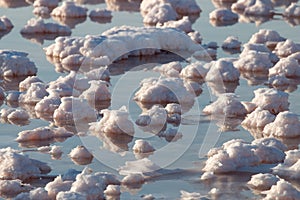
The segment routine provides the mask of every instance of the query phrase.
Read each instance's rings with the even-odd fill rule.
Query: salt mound
[[[233,117],[244,116],[248,113],[247,112],[244,106],[241,102],[237,100],[237,96],[235,94],[231,93],[223,93],[225,94],[221,94],[216,101],[209,105],[204,108],[203,111],[206,114],[217,115],[222,114],[220,115],[224,115],[227,117]]]
[[[99,81],[93,80],[88,83],[90,83],[90,87],[82,93],[79,97],[80,98],[82,98],[88,100],[88,101],[91,106],[95,106],[97,104],[101,103],[101,101],[108,101],[111,99],[111,95],[109,90],[108,87],[108,83],[104,81]]]
[[[244,11],[244,12],[246,15],[263,16],[272,16],[274,14],[273,9],[274,9],[273,4],[271,1],[272,0],[255,0],[255,3],[252,5],[247,6]]]
[[[195,95],[188,91],[188,89],[184,84],[183,80],[178,78],[147,78],[147,79],[142,80],[140,89],[135,93],[134,100],[139,101],[143,103],[181,103],[179,104],[186,103],[190,103],[194,102],[194,99]]]
[[[250,43],[250,42],[243,45],[243,50],[240,55],[239,57],[241,58],[245,56],[251,51],[266,53],[269,55],[269,60],[273,63],[277,63],[279,60],[278,56],[269,49],[266,45],[267,44],[254,43]]]
[[[32,12],[36,15],[42,17],[46,17],[50,16],[50,11],[48,7],[40,6],[38,7],[34,7],[34,8]]]
[[[260,88],[254,91],[254,93],[255,97],[252,99],[251,103],[255,104],[257,107],[261,107],[262,109],[267,110],[273,114],[277,114],[280,112],[288,110],[289,106],[288,98],[288,94],[284,92],[271,88]]]
[[[37,68],[36,68],[34,63],[30,61],[27,57],[28,54],[23,52],[8,50],[0,50],[0,74],[5,77],[18,76],[31,76],[36,74],[37,72]]]
[[[200,193],[192,192],[192,193],[182,190],[179,192],[181,193],[181,197],[180,200],[194,200],[198,199],[200,200],[202,196],[201,195]]]
[[[296,4],[298,3],[292,2],[285,10],[283,14],[283,16],[288,17],[300,17],[300,6],[298,5]]]
[[[265,145],[265,139],[261,139],[258,141],[254,140],[251,144],[247,143],[242,140],[238,139],[231,140],[225,143],[220,147],[211,149],[208,153],[208,159],[203,170],[204,171],[218,173],[232,172],[240,170],[251,170],[251,168],[262,164],[273,164],[281,162],[284,160],[285,155],[283,150],[279,149],[277,143],[281,143],[273,138],[271,139],[278,142],[271,142],[267,138],[267,142]]]
[[[3,195],[10,196],[14,196],[22,192],[26,192],[30,190],[33,187],[28,184],[22,183],[22,181],[18,179],[14,180],[0,180],[0,193],[3,198]]]
[[[263,128],[268,124],[274,121],[275,119],[275,115],[271,114],[268,110],[264,110],[259,107],[257,107],[254,111],[247,115],[247,116],[243,121],[241,124],[249,128]]]
[[[13,28],[13,25],[9,19],[5,16],[1,16],[0,19],[0,31],[6,31]]]
[[[188,65],[184,68],[182,70],[180,74],[181,77],[191,79],[196,79],[194,80],[200,79],[204,79],[208,71],[208,69],[206,67],[204,62],[196,61],[198,62],[194,62]]]
[[[87,8],[77,5],[73,2],[69,1],[64,1],[61,6],[55,8],[51,13],[52,16],[63,17],[70,17],[74,18],[79,17],[86,17],[87,15]]]
[[[90,18],[112,18],[112,12],[110,10],[104,9],[98,9],[100,8],[93,10],[92,9],[89,15]]]
[[[68,132],[65,128],[59,127],[61,128],[52,129],[48,127],[39,127],[32,130],[27,130],[19,132],[18,136],[16,140],[18,142],[34,141],[41,140],[50,140],[56,138],[64,138],[73,136],[74,135],[70,132]]]
[[[278,44],[276,43],[286,40],[282,37],[281,37],[277,31],[265,29],[260,29],[258,32],[252,35],[248,43],[256,43],[269,45]]]
[[[250,186],[250,187],[254,189],[263,191],[268,190],[279,181],[279,177],[276,176],[272,174],[267,173],[265,174],[260,173],[258,174],[252,175],[251,180],[246,183]]]
[[[79,200],[85,200],[87,199],[86,195],[76,192],[69,191],[63,192],[62,191],[58,193],[56,197],[56,200],[68,200],[72,199],[76,200],[74,199]]]
[[[278,42],[274,50],[275,53],[280,57],[286,57],[290,55],[295,53],[300,52],[300,44],[297,44],[292,41],[293,40],[287,39],[286,41]]]
[[[215,82],[234,82],[239,80],[240,72],[234,67],[233,62],[227,59],[220,59],[216,61],[211,61],[210,63],[206,64],[209,70],[206,75],[205,79],[206,81]]]
[[[81,123],[82,122],[91,122],[96,120],[96,111],[91,107],[89,105],[87,101],[83,99],[72,97],[64,97],[62,98],[61,99],[61,103],[58,108],[54,111],[53,117],[55,122],[56,123],[60,124],[61,123],[65,123],[67,124],[77,122]]]
[[[82,165],[90,164],[92,162],[93,156],[84,146],[78,146],[71,150],[71,152],[69,154],[70,158],[77,164]]]
[[[39,187],[34,189],[29,192],[23,193],[25,192],[21,193],[14,198],[14,200],[18,200],[31,199],[37,199],[50,200],[52,199],[48,196],[48,192],[43,188]]]
[[[133,185],[139,184],[143,184],[145,181],[145,179],[141,174],[137,173],[135,174],[134,172],[133,174],[129,174],[124,177],[121,182],[122,182],[123,185],[130,185],[135,184]]]
[[[283,111],[285,112],[281,112],[276,116],[275,121],[265,126],[263,133],[268,136],[280,137],[287,138],[291,138],[300,136],[300,122],[297,115],[293,113],[288,111]]]
[[[5,95],[4,90],[1,86],[0,89],[0,101],[3,101],[5,99]]]
[[[1,118],[6,121],[12,121],[12,122],[16,120],[19,120],[24,121],[29,120],[30,116],[29,115],[25,110],[13,108],[2,108],[0,112]]]
[[[227,49],[240,49],[241,47],[241,42],[237,39],[239,38],[232,36],[228,36],[230,37],[227,37],[224,41],[222,45],[222,48]]]
[[[136,121],[136,124],[140,126],[163,126],[166,124],[167,120],[167,111],[163,108],[158,105],[154,105],[148,110],[142,113]]]
[[[179,17],[178,16],[176,12],[173,8],[171,4],[167,3],[163,3],[165,4],[160,4],[156,5],[150,10],[148,10],[147,14],[144,15],[143,22],[146,24],[152,24],[163,23],[168,21],[175,20]]]
[[[300,152],[299,148],[294,150],[285,151],[286,155],[284,162],[277,165],[276,167],[272,168],[272,169],[274,173],[279,175],[280,176],[286,177],[294,179],[299,179],[300,177]]]
[[[173,21],[167,21],[163,23],[160,23],[156,24],[156,27],[166,28],[166,27],[179,29],[180,30],[186,33],[192,32],[193,31],[192,26],[192,24],[189,19],[188,16],[184,16],[182,19],[175,21],[177,20]]]
[[[125,162],[125,166],[120,167],[119,172],[122,175],[133,175],[138,174],[145,178],[149,172],[154,172],[160,169],[160,167],[147,158],[143,158],[143,159],[132,161],[127,161]],[[140,177],[139,179],[141,179]]]
[[[53,116],[54,111],[58,108],[61,103],[61,100],[57,93],[52,92],[49,94],[50,95],[45,97],[36,104],[34,110],[35,108],[35,112],[40,115],[48,115],[46,114]]]
[[[233,21],[237,21],[238,19],[238,15],[234,13],[230,10],[224,8],[221,8],[217,9],[211,12],[209,15],[210,20],[220,21],[222,22]]]
[[[157,66],[153,68],[153,72],[154,71],[160,72],[163,75],[167,77],[179,77],[179,75],[182,69],[182,67],[181,63],[177,61],[175,61],[168,63],[160,65],[162,66]]]
[[[92,123],[90,127],[90,130],[94,132],[101,132],[106,133],[121,134],[125,133],[126,134],[133,135],[134,133],[134,127],[132,122],[128,119],[129,115],[129,114],[125,106],[124,106],[117,110],[109,110],[107,109],[101,110],[101,114],[103,114],[103,118],[98,122]]]
[[[108,67],[98,67],[100,68],[93,69],[83,74],[90,80],[98,80],[109,81],[110,79],[110,73],[108,69]]]
[[[32,83],[26,92],[21,94],[19,97],[19,102],[24,103],[31,104],[35,104],[42,100],[45,96],[48,96],[48,92],[46,91],[46,87],[44,83],[38,82],[34,82],[36,83]]]
[[[262,199],[265,200],[275,200],[273,199],[280,200],[292,199],[293,200],[300,199],[300,191],[299,191],[293,187],[293,185],[286,181],[282,179],[280,179],[277,183],[277,184],[272,186],[270,190],[264,192],[265,195],[266,193],[266,197]]]
[[[155,151],[154,147],[151,144],[144,140],[140,139],[139,139],[137,140],[136,140],[134,145],[133,148],[134,153],[140,154],[141,152],[141,154],[145,153],[149,153]]]
[[[300,66],[297,60],[293,58],[289,57],[287,58],[283,58],[278,61],[275,65],[275,66],[269,69],[269,77],[275,76],[278,75],[283,75],[288,78],[295,78],[300,77]]]
[[[58,6],[59,2],[59,0],[35,0],[33,4],[34,7],[43,7],[54,8]]]
[[[120,195],[121,194],[120,187],[119,185],[108,185],[105,191],[104,192],[105,195],[107,196],[111,196],[115,197]]]
[[[45,189],[47,191],[50,198],[55,199],[56,195],[60,192],[69,191],[72,185],[73,181],[66,180],[64,181],[61,176],[57,176],[54,180],[46,184]]]
[[[42,19],[37,19],[33,18],[29,20],[28,19],[27,23],[24,28],[21,29],[21,33],[24,34],[32,34],[36,33],[45,34],[56,34],[69,35],[71,34],[71,30],[69,27],[62,25],[61,25],[54,23],[44,23],[44,20]]]
[[[189,32],[188,35],[196,44],[201,44],[203,39],[201,35],[198,31],[192,31],[194,32]]]
[[[3,179],[18,179],[23,180],[39,176],[42,174],[46,174],[50,172],[51,170],[49,166],[47,164],[34,159],[29,158],[29,157],[17,152],[16,150],[9,148],[3,148],[1,149],[0,150],[0,178]]]
[[[43,83],[43,81],[36,76],[28,76],[28,77],[19,83],[19,90],[20,92],[24,92],[28,90],[32,83],[38,82]]]

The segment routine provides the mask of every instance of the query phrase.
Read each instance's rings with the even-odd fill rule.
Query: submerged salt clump
[[[274,175],[269,173],[265,173],[265,174],[260,173],[258,174],[252,175],[251,180],[247,182],[247,185],[252,188],[258,190],[263,191],[268,190],[279,181],[279,177],[278,177]]]
[[[275,53],[280,57],[286,57],[295,53],[300,52],[300,44],[297,44],[292,41],[293,40],[287,39],[286,41],[278,42],[274,50]]]
[[[235,13],[234,13],[230,10],[224,8],[221,8],[217,9],[211,12],[209,15],[210,20],[221,21],[221,22],[236,21],[238,20],[238,15]]]
[[[209,69],[206,75],[205,79],[206,81],[215,82],[232,82],[239,81],[239,77],[240,75],[239,71],[235,68],[232,61],[225,59],[220,59],[216,61],[211,61],[211,62],[206,64],[208,69]]]
[[[35,104],[42,100],[46,95],[47,97],[49,93],[46,91],[46,87],[44,83],[39,82],[36,82],[32,83],[26,92],[21,94],[19,97],[19,102],[29,104]]]
[[[92,123],[90,127],[90,130],[94,132],[101,132],[106,133],[121,134],[125,133],[126,134],[133,135],[134,131],[134,127],[132,122],[128,119],[129,115],[129,114],[125,106],[124,106],[117,110],[112,110],[104,109],[106,110],[101,110],[101,114],[103,114],[103,118],[98,122]]]
[[[72,185],[73,181],[65,180],[63,180],[61,176],[57,176],[54,180],[46,184],[45,189],[48,193],[49,197],[53,198],[54,199],[59,192],[64,191],[69,191]]]
[[[222,45],[222,48],[227,49],[240,49],[241,47],[241,42],[237,39],[239,38],[232,36],[228,36],[230,37],[227,37],[224,41]]]
[[[43,83],[43,81],[36,76],[28,76],[28,77],[19,83],[19,91],[22,92],[27,91],[30,87],[32,83],[38,82]]]
[[[69,35],[71,34],[71,30],[69,27],[62,25],[61,25],[54,23],[44,23],[44,20],[42,19],[37,19],[33,18],[29,20],[28,19],[27,23],[23,29],[22,27],[21,33],[24,34],[32,34],[36,33],[41,34],[56,34]]]
[[[13,28],[13,25],[9,19],[5,16],[1,16],[0,19],[0,31],[6,31]]]
[[[287,111],[283,111],[285,112],[280,112],[276,117],[274,121],[274,122],[268,124],[264,127],[263,131],[264,135],[274,137],[291,138],[300,136],[300,122],[298,117],[297,114]]]
[[[165,28],[163,27],[175,28],[185,32],[186,33],[192,32],[193,31],[192,26],[192,24],[187,16],[185,16],[181,19],[176,21],[177,20],[173,21],[167,21],[163,23],[160,23],[156,24],[156,27],[158,27]]]
[[[177,61],[175,61],[168,63],[160,65],[162,66],[157,66],[153,68],[153,72],[154,71],[160,72],[163,75],[167,77],[179,77],[179,75],[182,69],[182,67],[181,63]]]
[[[1,76],[7,77],[18,76],[31,76],[36,74],[37,73],[37,69],[34,63],[30,61],[27,57],[28,54],[23,52],[8,50],[0,50],[0,72]]]
[[[251,170],[251,168],[262,164],[273,164],[278,163],[283,161],[285,157],[285,154],[281,146],[277,144],[283,144],[277,140],[273,138],[269,139],[264,139],[254,140],[251,144],[247,143],[240,139],[234,139],[229,141],[225,143],[220,147],[211,149],[208,153],[208,159],[202,171],[218,173],[233,172],[239,170]]]
[[[195,95],[188,91],[188,87],[187,89],[184,84],[182,79],[178,78],[147,78],[147,79],[142,80],[140,89],[135,93],[134,99],[143,103],[190,103],[194,102],[194,99]]]
[[[259,107],[257,107],[254,111],[247,115],[247,117],[243,120],[241,124],[249,128],[263,128],[268,124],[274,121],[275,119],[275,115],[274,115],[267,110],[264,110]]]
[[[64,1],[61,6],[55,8],[51,13],[52,16],[63,17],[73,17],[71,18],[78,17],[86,17],[87,15],[87,8],[77,5],[73,2],[69,1]]]
[[[21,153],[19,153],[15,150],[10,148],[4,148],[0,149],[0,178],[3,179],[18,179],[23,180],[31,178],[40,176],[41,174],[45,174],[50,173],[51,169],[47,164],[37,160],[29,158],[29,157]]]
[[[19,132],[18,136],[16,139],[17,142],[35,141],[42,140],[50,140],[56,138],[65,138],[73,136],[73,133],[69,132],[64,128],[60,127],[61,128],[52,129],[48,127],[39,127],[32,130],[27,130]]]
[[[224,115],[227,117],[232,117],[245,116],[247,113],[247,111],[242,103],[238,100],[236,95],[232,93],[223,93],[225,94],[221,94],[217,100],[211,104],[205,107],[203,110],[204,113],[214,115],[220,115],[218,114]]]
[[[272,168],[272,171],[280,176],[286,177],[294,179],[299,179],[300,177],[300,152],[299,148],[294,150],[285,151],[286,155],[284,162],[277,165],[276,167]]]
[[[208,71],[208,70],[205,65],[205,62],[197,61],[198,62],[194,62],[188,65],[184,68],[182,70],[180,74],[181,77],[191,79],[204,79]]]
[[[262,109],[267,110],[271,113],[273,114],[277,114],[280,112],[285,111],[289,109],[288,94],[284,92],[271,88],[260,88],[254,91],[254,93],[255,97],[252,99],[251,103],[255,104],[257,107],[261,107]]]
[[[289,57],[285,58],[281,58],[273,67],[269,69],[269,77],[275,76],[278,75],[283,75],[288,78],[296,78],[300,77],[300,66],[297,60],[293,58]]]
[[[282,179],[280,179],[277,183],[277,184],[272,186],[271,189],[264,192],[263,193],[267,195],[262,199],[265,200],[275,200],[273,199],[280,200],[284,200],[288,199],[295,200],[300,199],[300,191],[299,191],[295,188],[294,188],[292,184]]]
[[[292,2],[284,11],[283,16],[288,17],[300,17],[300,6],[298,5],[296,4],[298,3]]]

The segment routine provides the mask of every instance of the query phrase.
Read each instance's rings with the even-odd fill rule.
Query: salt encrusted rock
[[[157,67],[153,68],[153,72],[154,71],[160,72],[163,75],[167,77],[179,77],[179,75],[182,69],[182,67],[181,63],[177,61],[174,61],[169,63],[163,64],[160,66],[155,66]]]
[[[40,140],[50,140],[54,138],[65,138],[73,136],[74,135],[70,132],[68,132],[65,128],[59,127],[61,128],[52,129],[48,127],[41,127],[31,130],[27,130],[19,132],[18,136],[16,139],[17,142],[35,141]]]
[[[264,110],[259,107],[257,107],[254,111],[247,115],[247,116],[241,124],[244,126],[246,126],[248,128],[263,128],[268,124],[274,121],[275,119],[275,115],[271,114],[268,110]]]
[[[98,122],[92,123],[90,127],[90,130],[97,133],[101,132],[104,133],[121,134],[125,133],[126,134],[133,135],[134,133],[134,127],[132,122],[128,119],[129,115],[129,114],[125,106],[124,106],[117,110],[112,110],[104,109],[106,110],[101,110],[101,114],[103,114],[103,118]]]
[[[53,181],[52,181],[46,184],[45,189],[48,193],[49,197],[54,198],[55,200],[56,195],[60,192],[62,192],[69,191],[72,185],[73,181],[65,180],[65,182],[59,174]]]
[[[144,15],[143,22],[146,24],[152,24],[163,23],[168,21],[175,20],[179,17],[178,16],[176,12],[173,8],[171,4],[167,3],[163,4],[160,4],[156,6],[155,6],[150,10],[149,10],[145,16]]]
[[[258,43],[263,44],[274,43],[276,44],[277,43],[285,40],[277,31],[265,29],[260,29],[258,32],[252,35],[248,43]]]
[[[134,99],[143,103],[189,103],[194,102],[194,99],[195,95],[188,91],[188,90],[185,86],[182,79],[176,78],[146,78],[148,79],[144,79],[141,83],[141,88],[135,94]]]
[[[254,93],[255,97],[252,99],[251,103],[255,104],[257,107],[261,107],[262,109],[267,110],[273,114],[277,114],[280,112],[285,111],[289,109],[288,94],[284,92],[271,88],[260,88],[254,91]]]
[[[19,96],[19,102],[29,104],[35,104],[42,100],[44,97],[48,96],[49,93],[46,91],[46,87],[44,83],[39,82],[35,82],[31,84],[27,91]]]
[[[137,140],[136,140],[134,145],[133,148],[134,153],[138,153],[139,155],[139,153],[143,154],[146,153],[150,153],[154,151],[155,151],[154,147],[148,142],[144,140],[140,139],[139,139]]]
[[[265,174],[260,173],[258,174],[252,175],[251,180],[247,182],[247,185],[252,188],[258,190],[263,191],[268,190],[280,180],[279,177],[276,176],[272,174],[267,173]]]
[[[241,102],[237,100],[237,96],[235,94],[231,93],[223,93],[225,94],[221,94],[216,101],[209,105],[204,108],[203,111],[205,114],[216,115],[224,115],[227,117],[233,117],[244,116],[248,113],[247,112],[244,106]]]
[[[45,23],[43,19],[37,19],[33,18],[29,20],[28,19],[27,23],[24,28],[21,29],[21,33],[24,34],[33,34],[37,33],[42,34],[56,34],[65,35],[69,35],[71,34],[71,30],[69,27],[62,25],[61,25],[54,23]]]
[[[238,19],[238,15],[235,13],[234,13],[230,10],[222,8],[218,8],[220,9],[217,9],[211,12],[209,15],[210,20],[220,21],[222,22],[233,21],[237,21]]]
[[[194,62],[188,65],[184,68],[182,70],[180,74],[181,77],[191,79],[203,79],[205,78],[208,71],[208,70],[205,65],[207,63],[198,61],[196,62]]]
[[[228,36],[230,37],[227,37],[224,41],[222,45],[222,48],[227,49],[240,49],[241,47],[241,42],[237,39],[239,38],[232,36]]]
[[[48,196],[48,192],[43,188],[39,187],[34,189],[29,192],[24,193],[26,192],[21,193],[14,198],[14,200],[18,200],[31,199],[37,199],[50,200],[52,199]]]
[[[34,159],[29,158],[29,157],[17,152],[16,150],[9,148],[2,148],[4,149],[0,149],[0,175],[1,179],[18,179],[23,180],[34,177],[37,177],[43,174],[49,173],[51,170],[49,166],[47,164]]]
[[[283,16],[288,17],[300,17],[300,6],[298,5],[296,4],[298,3],[292,2],[285,10],[283,14]]]
[[[281,162],[284,160],[285,154],[282,149],[279,149],[277,144],[273,142],[267,142],[267,144],[264,144],[265,140],[259,140],[259,143],[255,140],[250,144],[243,141],[239,139],[235,139],[227,142],[222,145],[222,147],[216,148],[211,149],[208,153],[208,159],[204,168],[203,167],[203,171],[218,173],[233,172],[243,168],[249,170],[253,167],[257,166],[261,164],[272,164]]]
[[[70,158],[77,164],[88,164],[92,162],[93,156],[84,146],[79,146],[78,144],[78,146],[71,150],[71,152],[69,154]]]
[[[275,76],[278,75],[283,75],[288,78],[296,78],[300,77],[300,66],[297,60],[293,58],[289,57],[287,58],[281,58],[273,67],[269,69],[269,77]]]
[[[252,5],[247,6],[244,11],[244,12],[246,15],[263,16],[271,16],[275,13],[273,13],[274,6],[273,8],[273,3],[269,0],[255,0],[255,3]]]
[[[28,77],[19,83],[19,91],[22,92],[27,91],[30,87],[32,83],[39,82],[43,83],[43,81],[36,76],[28,76]]]
[[[300,191],[299,191],[295,188],[294,188],[292,184],[282,179],[280,179],[277,183],[277,184],[272,186],[270,190],[263,192],[263,193],[267,195],[262,199],[265,200],[275,200],[273,199],[279,200],[293,199],[292,200],[300,199]]]
[[[291,138],[300,136],[300,122],[297,115],[293,113],[288,111],[283,111],[285,112],[280,112],[276,117],[274,121],[274,122],[268,124],[264,127],[263,131],[264,135],[274,137]]]
[[[33,4],[34,7],[43,7],[54,8],[58,6],[59,2],[59,0],[35,0]]]
[[[206,75],[205,79],[206,81],[215,82],[232,82],[239,81],[239,77],[240,75],[239,71],[235,68],[232,61],[228,59],[220,59],[216,61],[211,61],[210,63],[206,64],[208,69],[209,69]]]
[[[51,13],[52,16],[61,17],[70,17],[74,18],[79,17],[86,17],[87,15],[87,11],[88,9],[84,7],[77,5],[73,2],[69,1],[64,1],[62,5],[60,6],[55,8]]]
[[[160,23],[156,24],[156,27],[160,27],[163,28],[167,27],[172,28],[176,28],[187,33],[191,32],[193,31],[192,26],[192,24],[189,19],[188,16],[184,16],[182,19],[175,21],[169,21],[162,23]]]
[[[297,52],[300,52],[300,44],[297,44],[292,41],[293,40],[287,39],[288,40],[277,43],[276,48],[275,46],[274,52],[280,57],[286,57]]]
[[[284,162],[277,165],[276,167],[272,168],[272,171],[280,176],[286,177],[294,179],[299,179],[300,177],[300,152],[299,148],[294,150],[285,151],[286,155]]]
[[[0,50],[0,72],[1,76],[7,77],[16,76],[31,76],[36,74],[37,73],[37,69],[34,63],[30,61],[27,57],[28,54],[23,52],[8,50]]]
[[[164,108],[159,106],[160,105],[154,105],[148,110],[142,113],[136,121],[136,124],[140,126],[164,126],[167,122],[167,112]]]
[[[5,16],[1,16],[0,19],[0,31],[6,31],[13,28],[13,25],[9,19]]]

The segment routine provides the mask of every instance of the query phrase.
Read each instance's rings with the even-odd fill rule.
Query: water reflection
[[[19,90],[19,83],[24,80],[24,79],[28,77],[26,76],[22,76],[18,77],[3,77],[1,78],[0,76],[0,87],[2,87],[5,91],[18,90]]]
[[[111,23],[112,19],[113,18],[109,18],[105,17],[106,18],[100,17],[92,17],[90,16],[91,21],[102,24]]]
[[[287,17],[282,18],[291,26],[293,27],[296,26],[300,25],[300,18],[298,17],[299,18],[293,17],[288,17],[290,18]]]
[[[231,9],[232,4],[236,2],[238,0],[230,0],[226,1],[220,0],[212,0],[212,2],[215,8],[222,8]]]
[[[80,24],[81,23],[85,22],[87,17],[82,17],[70,18],[64,17],[52,16],[53,19],[58,22],[62,24],[62,25],[66,25],[68,26],[72,29],[74,29],[76,25]]]
[[[70,33],[65,34],[67,33],[56,34],[44,33],[46,34],[35,33],[29,34],[21,33],[22,37],[31,41],[35,43],[42,44],[44,44],[44,40],[54,40],[59,36],[69,36],[72,34]]]
[[[11,32],[12,28],[9,29],[4,31],[0,31],[0,41],[1,39],[1,38]]]
[[[207,86],[208,85],[210,89],[212,94],[216,96],[219,96],[224,93],[234,93],[237,87],[238,85],[239,87],[239,81],[229,82],[217,83],[219,82],[212,82],[211,81],[207,82]]]
[[[24,0],[0,0],[0,7],[7,8],[15,8],[29,6],[29,4]]]
[[[225,26],[231,26],[237,23],[238,21],[238,19],[234,20],[223,21],[212,19],[210,19],[210,24],[216,27]]]
[[[260,26],[262,24],[271,20],[274,20],[273,16],[263,16],[247,15],[239,13],[239,23],[255,23],[256,26]]]
[[[142,0],[105,0],[107,7],[108,10],[117,11],[124,11],[135,12],[139,12],[140,10],[140,4]]]
[[[89,4],[93,5],[100,4],[104,3],[104,0],[74,0],[75,3],[80,4]]]
[[[248,85],[252,86],[261,85],[267,82],[268,78],[268,72],[264,73],[260,72],[241,72],[241,76],[245,79],[247,80]]]

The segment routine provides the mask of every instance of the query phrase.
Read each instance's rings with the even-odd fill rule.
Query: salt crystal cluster
[[[85,8],[81,6],[77,5],[73,2],[69,1],[64,1],[62,5],[58,7],[55,8],[51,13],[52,16],[61,17],[71,17],[71,18],[86,17],[87,15],[87,8]]]
[[[251,37],[249,41],[249,43],[256,43],[270,45],[274,46],[275,43],[275,45],[279,42],[281,42],[285,40],[277,31],[266,29],[261,29],[256,33],[254,33]]]
[[[18,179],[14,180],[0,180],[0,191],[1,197],[4,194],[8,196],[14,195],[14,196],[20,193],[29,191],[29,190],[33,187],[28,184],[22,183],[22,181]]]
[[[298,5],[294,2],[292,2],[285,10],[283,14],[286,17],[300,17],[300,6]]]
[[[155,151],[154,147],[148,142],[144,140],[140,139],[138,140],[136,140],[134,145],[133,148],[134,153],[141,154],[150,153],[154,151]]]
[[[279,181],[279,177],[276,176],[272,174],[268,173],[262,174],[264,173],[260,173],[258,174],[252,175],[251,180],[247,183],[251,188],[262,191],[268,190]]]
[[[58,108],[61,103],[61,99],[57,93],[52,92],[47,96],[46,96],[36,104],[34,109],[37,114],[38,115],[42,116],[46,115],[53,116],[54,111]]]
[[[2,108],[0,112],[0,115],[3,120],[6,121],[12,122],[20,120],[20,121],[24,121],[29,120],[30,116],[29,115],[26,111],[22,109],[10,108]]]
[[[274,121],[274,122],[268,124],[264,127],[263,131],[264,135],[274,137],[291,138],[300,136],[300,122],[297,115],[289,111],[283,111],[285,112],[280,112],[276,117]]]
[[[31,76],[36,74],[37,73],[37,69],[34,63],[28,59],[27,55],[29,55],[26,53],[17,51],[7,50],[0,50],[0,74],[5,77],[22,76]]]
[[[275,115],[274,115],[267,110],[264,110],[259,107],[257,107],[254,111],[247,115],[247,116],[242,123],[242,125],[247,127],[250,128],[263,128],[268,124],[274,121],[275,119]]]
[[[153,68],[153,72],[154,71],[160,72],[163,75],[167,77],[179,77],[179,75],[182,69],[182,66],[180,62],[174,61],[173,62],[167,63],[160,66],[157,66]]]
[[[192,32],[193,31],[192,26],[192,24],[187,16],[185,16],[181,19],[176,21],[170,21],[172,20],[162,23],[158,23],[157,22],[156,27],[166,28],[164,27],[174,28],[178,29],[186,33]]]
[[[267,195],[262,199],[265,200],[271,200],[275,199],[279,200],[292,199],[300,199],[300,191],[299,191],[295,188],[294,188],[292,184],[282,179],[281,179],[275,184],[277,185],[273,185],[270,190],[265,191],[265,192],[263,193]]]
[[[43,81],[36,76],[28,76],[28,77],[19,83],[19,90],[20,92],[24,92],[28,90],[30,87],[32,83],[38,82],[43,83]]]
[[[105,191],[104,192],[105,195],[108,196],[116,197],[120,195],[121,193],[120,186],[118,185],[108,185]]]
[[[9,30],[13,28],[13,25],[9,19],[5,16],[1,16],[0,19],[0,31],[5,31]]]
[[[263,139],[255,140],[251,143],[247,143],[242,140],[238,139],[234,139],[224,143],[221,147],[211,149],[208,153],[208,158],[205,166],[203,169],[203,171],[218,173],[233,172],[244,168],[245,169],[249,170],[253,167],[263,164],[272,164],[279,163],[283,161],[285,157],[284,149],[281,148],[282,143],[277,140],[273,138]],[[276,145],[279,143],[280,145]],[[275,140],[275,142],[272,141]]]
[[[300,52],[300,44],[297,44],[292,41],[293,40],[287,39],[286,41],[278,42],[274,50],[275,53],[280,57],[286,57],[290,55],[295,53]]]
[[[65,35],[69,35],[71,34],[71,30],[69,27],[62,25],[61,25],[54,23],[45,23],[43,19],[37,19],[33,18],[28,21],[24,28],[22,28],[21,33],[24,34],[36,34],[34,33],[41,34],[56,34]]]
[[[293,58],[289,57],[285,58],[281,58],[273,67],[269,69],[269,77],[280,75],[284,76],[288,78],[296,78],[300,77],[300,66],[297,60]]]
[[[38,82],[34,82],[36,83],[32,83],[26,92],[21,94],[19,97],[19,102],[27,104],[35,104],[39,102],[41,100],[46,96],[48,96],[48,92],[46,91],[46,87],[44,83]]]
[[[159,4],[156,6],[155,6],[145,14],[143,21],[146,24],[152,24],[163,23],[168,21],[175,20],[178,18],[176,11],[175,11],[170,3],[165,3],[163,4]]]
[[[164,108],[159,106],[160,105],[154,105],[148,110],[144,112],[140,115],[136,121],[136,124],[140,126],[163,126],[166,124],[167,120],[167,112]]]
[[[193,79],[197,80],[198,79],[204,79],[208,71],[207,66],[205,62],[198,61],[190,64],[183,68],[180,74],[180,76],[184,78]]]
[[[34,0],[33,6],[36,7],[43,7],[54,8],[58,6],[59,2],[59,0]]]
[[[90,18],[112,18],[112,12],[110,10],[104,9],[94,9],[96,10],[91,10],[90,14],[89,15]]]
[[[46,200],[50,200],[52,199],[48,196],[48,192],[45,189],[41,187],[38,187],[28,192],[23,192],[18,195],[13,199],[15,200],[32,199],[41,199]]]
[[[236,21],[238,20],[238,15],[234,13],[230,10],[222,8],[218,8],[220,9],[217,9],[211,12],[209,15],[210,20],[219,21],[221,22]]]
[[[227,49],[240,49],[241,47],[241,42],[237,39],[239,38],[232,36],[228,36],[230,37],[227,37],[224,41],[222,45],[222,48]]]
[[[62,176],[57,176],[54,180],[46,184],[45,189],[47,191],[50,198],[55,199],[55,198],[59,192],[65,191],[69,191],[72,185],[73,181],[68,180],[64,180],[63,181]]]
[[[273,8],[274,10],[273,3],[269,0],[239,0],[231,6],[231,9],[240,13],[242,13],[246,15],[250,15],[267,16],[271,16],[273,13]]]
[[[77,164],[82,165],[88,164],[92,162],[93,156],[86,148],[87,147],[82,146],[78,146],[71,150],[71,152],[69,154],[70,158]]]
[[[209,105],[204,108],[203,111],[205,114],[216,115],[224,115],[227,117],[232,117],[245,116],[247,113],[247,111],[242,103],[238,100],[236,95],[232,93],[223,93],[225,94],[221,94],[216,101]]]

